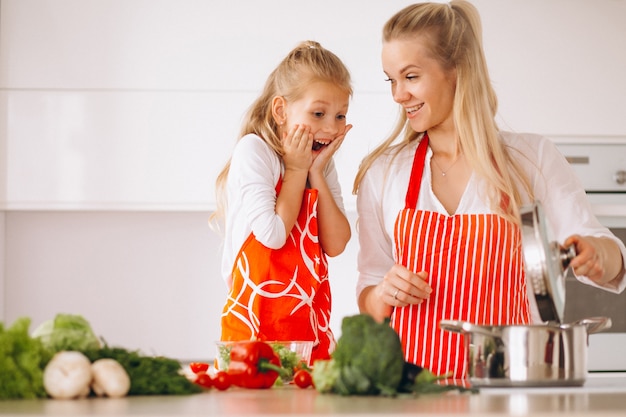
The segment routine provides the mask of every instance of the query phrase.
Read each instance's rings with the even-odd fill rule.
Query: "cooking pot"
[[[585,383],[587,372],[587,359],[588,335],[611,327],[611,318],[595,317],[580,320],[570,324],[561,324],[553,323],[533,325],[511,325],[497,326],[477,325],[462,321],[442,320],[439,325],[442,329],[463,334],[465,347],[468,354],[468,375],[471,386],[501,386],[505,387],[528,386],[580,386]]]
[[[565,301],[565,274],[570,262],[576,256],[575,247],[563,248],[557,243],[551,240],[541,204],[537,202],[521,208],[520,213],[524,267],[530,291],[534,295],[540,316],[544,324],[526,325],[504,325],[500,326],[478,325],[460,321],[442,320],[439,325],[442,329],[463,334],[468,357],[468,373],[471,384],[477,386],[578,386],[584,384],[587,372],[588,335],[611,327],[611,318],[599,317],[583,319],[570,324],[562,324]]]

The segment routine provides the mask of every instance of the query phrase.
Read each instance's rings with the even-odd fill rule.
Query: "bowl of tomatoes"
[[[312,341],[264,341],[270,345],[280,359],[281,367],[286,370],[286,376],[282,377],[283,382],[291,382],[294,373],[299,369],[309,369],[310,365],[312,351],[314,342]],[[215,365],[217,370],[222,370],[227,371],[230,363],[230,352],[233,346],[239,343],[245,343],[248,341],[219,341],[214,343],[216,344],[216,356]]]

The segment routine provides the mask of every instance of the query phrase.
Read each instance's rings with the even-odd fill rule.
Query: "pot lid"
[[[522,231],[522,240],[525,269],[528,284],[534,293],[541,319],[546,322],[553,322],[562,323],[563,319],[565,303],[565,271],[571,260],[576,255],[574,246],[562,250],[558,243],[551,240],[540,201],[535,203],[521,208],[520,212]]]

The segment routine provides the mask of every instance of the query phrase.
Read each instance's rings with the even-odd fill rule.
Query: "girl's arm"
[[[328,185],[324,172],[327,165],[331,160],[332,156],[339,148],[352,125],[347,125],[344,131],[343,135],[339,136],[317,154],[314,159],[309,170],[309,182],[311,187],[318,190],[318,222],[320,243],[325,253],[331,257],[337,256],[343,252],[351,236],[350,224],[345,215],[339,207]]]
[[[309,168],[312,162],[311,148],[312,146],[312,140],[309,127],[303,126],[295,125],[283,140],[283,161],[285,166],[285,170],[280,191],[277,197],[275,209],[277,215],[283,220],[286,236],[289,235],[296,222],[301,207],[304,190],[306,185]]]
[[[320,243],[326,254],[331,257],[337,256],[343,252],[351,236],[351,231],[349,222],[344,214],[338,206],[323,174],[313,174],[309,176],[310,186],[318,190],[318,222]]]

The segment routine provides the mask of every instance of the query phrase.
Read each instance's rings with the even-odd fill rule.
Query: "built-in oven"
[[[552,139],[568,160],[582,182],[592,205],[596,217],[618,237],[626,243],[626,137],[553,137]],[[589,371],[626,371],[626,355],[623,348],[626,344],[626,291],[616,294],[582,284],[573,277],[570,269],[566,278],[565,293],[565,306],[564,321],[569,322],[586,317],[601,316],[610,317],[612,321],[611,329],[589,336],[588,360]]]

